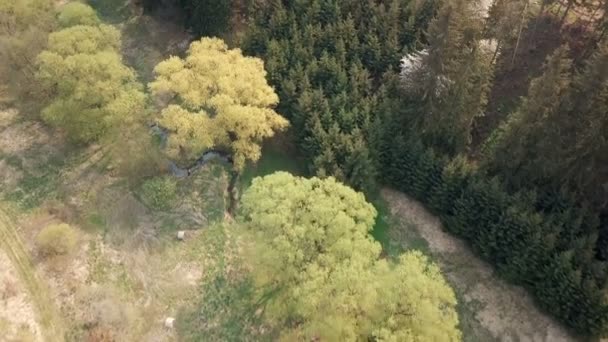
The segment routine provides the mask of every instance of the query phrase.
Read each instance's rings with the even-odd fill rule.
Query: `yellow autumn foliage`
[[[159,124],[171,132],[168,141],[168,154],[175,159],[194,159],[207,149],[214,148],[226,149],[233,153],[233,157],[236,169],[242,169],[247,160],[256,161],[261,157],[261,142],[287,127],[289,122],[272,109],[278,104],[278,97],[272,87],[268,85],[262,59],[243,56],[239,49],[230,49],[220,38],[203,38],[192,43],[185,59],[173,56],[155,66],[156,79],[148,86],[158,99],[171,98],[160,112]]]

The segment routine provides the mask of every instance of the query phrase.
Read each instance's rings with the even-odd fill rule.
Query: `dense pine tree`
[[[175,0],[182,9],[185,17],[185,24],[197,37],[206,36],[219,36],[229,28],[232,0]],[[149,0],[144,0],[144,6],[148,11],[152,10],[159,5]]]
[[[429,146],[444,154],[452,155],[465,151],[470,141],[473,119],[482,114],[490,82],[490,51],[480,43],[482,28],[482,22],[477,4],[462,0],[451,0],[444,2],[436,18],[431,22],[427,36],[429,43],[427,48],[410,59],[404,59],[402,75],[407,98],[411,103],[414,110],[411,128],[420,133],[422,140]]]
[[[564,41],[560,38],[547,44],[538,61],[526,64],[535,27],[528,24],[529,4],[525,1],[496,1],[486,19],[475,1],[451,0],[437,2],[397,1],[273,1],[257,3],[244,43],[245,52],[264,57],[270,78],[280,97],[279,111],[289,117],[299,146],[317,175],[335,177],[369,193],[376,182],[388,183],[424,202],[442,218],[448,231],[466,238],[480,255],[495,265],[502,275],[529,288],[543,306],[577,330],[587,334],[600,334],[608,325],[608,305],[601,299],[606,290],[607,264],[595,257],[608,254],[602,244],[598,244],[598,208],[605,207],[606,161],[606,109],[607,50],[601,46],[582,68],[581,52],[559,48],[539,72],[540,61]],[[517,110],[507,109],[508,119],[490,136],[481,154],[469,149],[472,132],[476,129],[474,119],[484,113],[494,68],[499,76],[517,70],[525,89],[532,78],[527,96],[520,101],[511,99]],[[545,38],[556,21],[552,19],[547,27],[540,27]],[[472,151],[478,163],[470,162]]]
[[[555,52],[546,62],[544,73],[539,77],[532,81],[527,96],[518,110],[512,114],[507,121],[493,134],[488,143],[489,155],[491,167],[497,172],[501,172],[508,181],[516,186],[520,186],[529,181],[533,182],[544,177],[538,171],[547,163],[553,148],[552,143],[546,140],[547,132],[541,132],[547,129],[549,125],[555,125],[560,117],[560,100],[566,96],[569,87],[571,62],[567,57],[568,49],[564,47]]]
[[[274,84],[281,99],[279,110],[289,118],[293,125],[293,131],[299,139],[301,149],[311,162],[312,171],[323,176],[333,175],[360,190],[372,191],[376,180],[377,160],[369,146],[374,134],[372,127],[378,103],[376,92],[383,73],[397,71],[399,60],[406,50],[416,44],[433,12],[434,2],[416,5],[408,1],[396,0],[379,3],[375,1],[363,1],[307,0],[291,2],[272,1],[256,5],[253,24],[248,31],[244,43],[246,52],[262,56],[266,61],[270,81]]]

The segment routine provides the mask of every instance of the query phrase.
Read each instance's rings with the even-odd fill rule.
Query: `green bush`
[[[36,238],[36,243],[40,252],[44,255],[49,256],[62,255],[70,253],[76,245],[77,241],[77,233],[72,227],[64,223],[62,224],[57,224],[48,226],[39,233]]]
[[[528,288],[542,306],[576,331],[589,335],[604,335],[608,333],[608,304],[603,296],[607,288],[608,264],[595,258],[598,223],[593,213],[585,207],[560,197],[543,194],[538,196],[533,192],[511,194],[505,188],[501,181],[472,170],[465,161],[456,159],[447,164],[415,143],[408,144],[397,139],[397,145],[386,143],[382,148],[389,152],[384,154],[384,178],[398,189],[416,197],[439,215],[446,230],[466,239],[480,256],[492,263],[503,277]]]
[[[151,179],[144,182],[141,189],[141,193],[142,201],[150,208],[158,210],[167,210],[173,207],[177,197],[177,186],[175,180],[168,177],[158,177]]]

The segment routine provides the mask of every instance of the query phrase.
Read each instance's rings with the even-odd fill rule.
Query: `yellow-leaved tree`
[[[213,148],[223,149],[232,152],[236,169],[242,169],[247,160],[256,161],[261,157],[261,141],[288,127],[288,122],[273,109],[278,102],[278,97],[272,87],[268,85],[262,59],[243,56],[239,49],[230,49],[222,40],[215,38],[203,38],[192,43],[185,59],[173,56],[157,65],[155,69],[156,78],[149,86],[151,90],[163,104],[158,123],[171,132],[168,141],[168,153],[172,158],[184,160],[196,159],[205,150]]]
[[[462,338],[458,326],[455,294],[440,273],[439,268],[420,252],[408,252],[400,256],[396,262],[380,258],[381,246],[370,235],[377,213],[373,206],[366,201],[363,195],[332,179],[299,178],[283,171],[269,176],[255,179],[242,198],[242,219],[246,228],[248,246],[245,260],[250,260],[255,284],[260,291],[261,298],[269,298],[263,314],[268,323],[281,331],[283,340],[360,341],[458,341]]]

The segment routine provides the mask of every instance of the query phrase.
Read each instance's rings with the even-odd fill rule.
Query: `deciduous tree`
[[[87,5],[79,2],[70,2],[62,7],[61,11],[58,16],[58,22],[61,27],[68,27],[78,25],[86,25],[93,26],[101,23],[94,9]]]
[[[324,180],[317,178],[307,179],[295,177],[283,171],[263,178],[255,179],[242,198],[243,219],[252,237],[253,246],[249,251],[257,286],[271,297],[265,316],[273,323],[287,325],[282,337],[286,340],[302,339],[341,340],[378,340],[397,341],[420,340],[457,341],[461,337],[457,328],[458,320],[454,307],[456,303],[454,294],[441,275],[438,268],[419,252],[403,254],[396,263],[380,259],[381,247],[369,234],[374,224],[376,211],[372,205],[366,202],[364,196],[330,178]]]
[[[37,61],[39,69],[37,74],[38,78],[51,100],[42,113],[43,119],[52,125],[64,129],[73,142],[85,143],[97,140],[113,127],[134,122],[144,114],[145,96],[133,70],[124,65],[118,50],[120,46],[120,33],[113,27],[106,25],[93,26],[77,25],[61,30],[50,35],[47,49],[38,56]]]
[[[159,123],[171,132],[168,143],[169,154],[175,158],[194,159],[207,149],[217,148],[230,150],[234,155],[235,166],[239,169],[243,168],[247,160],[256,161],[261,157],[261,142],[287,127],[289,122],[272,109],[278,104],[278,97],[265,79],[266,74],[262,61],[256,58],[243,56],[240,50],[228,48],[222,40],[215,38],[204,38],[191,44],[186,58],[172,57],[158,64],[155,69],[156,79],[149,86],[158,99],[169,98],[169,104],[163,108],[160,114]]]
[[[7,88],[9,95],[19,100],[19,105],[28,105],[41,100],[35,77],[36,67],[35,63],[36,57],[45,47],[49,33],[55,28],[56,21],[53,1],[49,0],[0,0],[0,61],[0,80]]]

